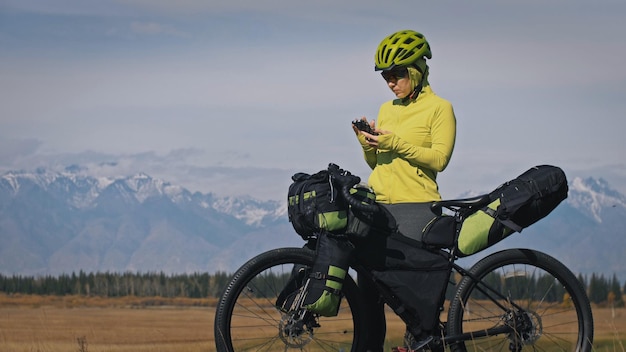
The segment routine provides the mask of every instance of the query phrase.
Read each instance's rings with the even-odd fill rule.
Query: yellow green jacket
[[[441,199],[436,181],[437,173],[443,171],[449,163],[454,148],[456,133],[456,120],[451,103],[437,96],[429,85],[424,87],[416,100],[405,101],[398,99],[386,102],[381,106],[376,123],[378,129],[392,132],[388,134],[380,135],[378,148],[370,147],[359,133],[358,138],[363,149],[366,162],[373,169],[368,182],[376,194],[378,202],[390,204],[413,202],[429,202]]]

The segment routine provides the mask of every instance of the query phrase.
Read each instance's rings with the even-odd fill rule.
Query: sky
[[[373,55],[381,39],[403,28],[423,32],[432,47],[429,81],[436,94],[452,102],[457,120],[457,140],[450,165],[438,177],[442,197],[451,198],[470,192],[487,192],[535,165],[550,164],[562,167],[569,177],[605,178],[614,189],[626,194],[625,138],[626,124],[626,2],[620,0],[434,1],[404,0],[372,1],[229,0],[0,0],[0,172],[83,165],[95,176],[116,176],[143,172],[194,191],[283,201],[293,172],[316,172],[332,161],[366,180],[369,172],[349,122],[362,116],[375,120],[380,104],[394,97],[374,68]]]

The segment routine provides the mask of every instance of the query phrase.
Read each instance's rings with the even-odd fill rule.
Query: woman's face
[[[387,83],[389,88],[393,91],[396,96],[401,99],[407,97],[411,93],[412,89],[411,84],[411,80],[409,77],[408,70],[405,68],[395,68],[388,71],[383,71],[381,74]]]

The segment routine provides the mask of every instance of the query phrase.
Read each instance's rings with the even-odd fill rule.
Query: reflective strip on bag
[[[342,280],[345,278],[347,271],[344,269],[343,268],[331,265],[329,265],[329,267],[328,272],[329,276],[336,277]]]
[[[328,278],[325,283],[326,286],[338,291],[342,289],[342,282],[345,277],[347,272],[344,269],[330,265],[328,271]],[[341,281],[332,280],[336,278]]]
[[[466,255],[473,254],[488,247],[489,243],[489,231],[495,220],[493,217],[481,210],[471,215],[464,220],[459,234],[458,243],[458,248],[460,252]],[[500,199],[497,199],[489,204],[488,208],[496,210],[500,203]]]
[[[317,220],[318,220],[317,226],[322,229],[325,229],[331,231],[344,229],[347,225],[347,212],[343,210],[335,211],[323,213],[318,214]]]

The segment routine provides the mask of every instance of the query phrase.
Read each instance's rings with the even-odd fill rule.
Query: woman
[[[444,170],[449,162],[454,148],[456,132],[456,120],[451,103],[435,95],[428,81],[429,68],[425,60],[432,58],[430,46],[422,34],[411,30],[404,30],[392,34],[381,41],[375,54],[375,71],[379,71],[396,98],[381,105],[376,121],[368,121],[364,118],[374,132],[369,133],[353,127],[364,153],[365,160],[373,170],[369,178],[369,186],[376,192],[376,201],[385,206],[396,219],[399,232],[415,240],[421,240],[422,230],[435,215],[430,209],[431,203],[441,199],[436,179],[438,173]],[[382,351],[385,335],[385,323],[382,303],[377,303],[372,314],[368,346],[370,351]],[[378,297],[367,297],[370,302],[379,301]],[[366,294],[375,290],[364,288]],[[418,348],[412,343],[411,348]]]

